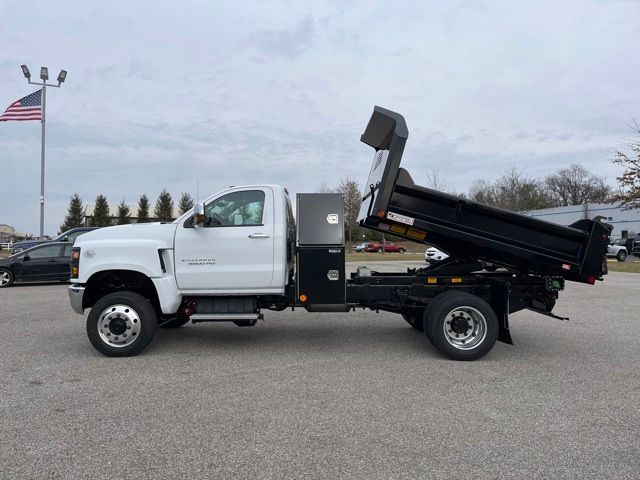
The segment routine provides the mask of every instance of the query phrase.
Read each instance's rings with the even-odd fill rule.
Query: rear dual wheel
[[[475,360],[487,354],[494,346],[498,336],[499,325],[497,317],[491,306],[485,301],[477,296],[461,292],[446,292],[433,299],[423,317],[423,329],[431,342],[443,355],[456,360]]]

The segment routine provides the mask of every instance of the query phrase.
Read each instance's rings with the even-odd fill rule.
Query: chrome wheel
[[[110,306],[102,311],[98,320],[98,330],[99,336],[103,342],[113,347],[124,347],[130,345],[137,340],[141,330],[141,324],[140,317],[136,311],[129,306],[119,304]]]
[[[472,307],[464,306],[456,308],[447,314],[445,322],[443,323],[444,337],[449,344],[459,350],[469,350],[474,348],[483,342],[487,334],[487,322],[483,314],[478,310]]]
[[[3,287],[7,285],[11,282],[11,277],[8,271],[0,271],[0,287]]]

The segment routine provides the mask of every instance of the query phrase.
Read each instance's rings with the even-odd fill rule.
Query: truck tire
[[[87,334],[92,345],[102,354],[115,357],[136,355],[146,347],[153,339],[157,330],[157,314],[150,302],[141,295],[134,292],[122,291],[109,294],[98,300],[92,308],[87,318],[86,326]]]
[[[6,288],[11,286],[14,282],[15,278],[11,270],[3,268],[0,268],[0,288]]]
[[[189,318],[182,315],[181,316],[177,316],[173,318],[169,319],[160,320],[159,328],[173,329],[179,328],[189,322]]]
[[[462,292],[446,292],[436,297],[431,303],[428,314],[424,320],[424,328],[432,344],[444,355],[455,360],[473,360],[483,357],[493,348],[497,339],[499,328],[497,317],[490,305],[482,299],[474,295]]]
[[[418,331],[423,332],[423,318],[424,314],[422,309],[412,309],[401,313],[404,320],[413,328]]]
[[[627,256],[627,252],[623,251],[625,250],[620,250],[617,255],[616,257],[619,262],[623,262],[626,260]]]

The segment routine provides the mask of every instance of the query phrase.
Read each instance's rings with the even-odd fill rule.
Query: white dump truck
[[[297,194],[296,221],[287,190],[279,185],[251,185],[234,187],[216,193],[173,222],[119,226],[96,230],[78,238],[72,252],[70,298],[73,309],[81,314],[89,310],[85,326],[92,345],[106,356],[136,355],[152,341],[158,327],[177,328],[188,322],[232,322],[241,327],[254,327],[264,311],[301,308],[316,312],[346,312],[358,308],[398,313],[447,357],[462,360],[478,359],[490,351],[497,340],[510,343],[509,314],[526,308],[556,318],[552,311],[566,280],[593,284],[606,273],[605,255],[611,227],[596,220],[582,220],[566,227],[480,204],[416,185],[400,164],[408,132],[403,116],[376,106],[361,140],[375,150],[358,220],[361,226],[416,242],[442,247],[450,255],[446,260],[402,273],[381,273],[362,267],[346,279],[343,200],[340,194]],[[485,263],[501,268],[488,272]]]

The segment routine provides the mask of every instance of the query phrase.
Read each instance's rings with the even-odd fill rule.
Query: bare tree
[[[555,173],[546,177],[545,184],[554,206],[561,206],[578,205],[588,202],[603,203],[611,196],[611,188],[605,183],[605,177],[599,177],[583,167],[576,164],[571,164],[568,168],[560,169]]]
[[[492,205],[496,205],[496,194],[494,186],[489,182],[485,180],[476,180],[471,186],[469,193],[470,198],[475,201],[481,203]]]
[[[544,187],[544,183],[539,179],[525,175],[523,171],[514,166],[505,170],[503,174],[493,184],[484,180],[475,181],[470,190],[470,196],[473,200],[513,211],[519,211],[523,212],[552,206],[551,200]]]
[[[445,180],[434,170],[427,170],[427,180],[425,186],[431,189],[444,192],[448,192],[448,186]]]
[[[634,117],[632,128],[636,138],[626,145],[630,152],[617,151],[613,160],[614,164],[621,166],[625,169],[621,175],[617,177],[621,192],[613,197],[613,200],[621,202],[625,209],[640,209],[640,126]]]
[[[345,221],[347,226],[349,241],[352,242],[352,237],[357,227],[357,219],[361,203],[362,196],[360,192],[358,182],[348,178],[341,181],[338,191],[341,192],[344,198],[345,212]]]
[[[323,180],[319,186],[316,191],[318,193],[336,193],[340,189],[330,188],[325,180]]]
[[[498,179],[495,186],[497,195],[497,205],[502,208],[514,211],[527,211],[550,207],[552,203],[544,188],[543,182],[536,178],[530,177],[524,174],[524,171],[519,170],[514,166],[507,169],[503,175]]]

